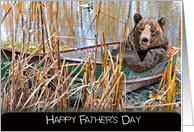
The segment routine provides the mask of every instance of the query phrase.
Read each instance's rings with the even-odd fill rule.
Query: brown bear
[[[165,16],[161,18],[157,21],[153,19],[149,18],[142,18],[141,14],[135,12],[134,17],[135,25],[133,29],[129,34],[126,40],[118,46],[111,51],[111,54],[114,61],[115,61],[117,56],[120,52],[120,47],[124,49],[123,52],[123,66],[127,66],[133,70],[137,72],[142,72],[150,69],[155,66],[158,62],[165,58],[169,56],[169,51],[168,53],[169,48],[168,43],[169,43],[168,38],[165,32],[164,31],[164,27],[166,20]],[[134,45],[140,60],[139,62],[134,51],[131,39],[131,34],[132,36]]]

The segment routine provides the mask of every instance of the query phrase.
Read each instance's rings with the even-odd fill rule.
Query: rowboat
[[[128,67],[122,67],[121,70],[122,71],[125,73],[126,77],[126,91],[128,92],[136,90],[143,87],[157,82],[160,81],[161,78],[168,63],[169,58],[164,58],[166,59],[161,60],[156,66],[151,69],[144,72],[136,72],[132,70]],[[60,51],[61,60],[65,60],[66,63],[72,64],[74,65],[69,65],[69,72],[73,71],[78,63],[80,63],[86,56],[86,54],[93,53],[95,52],[95,46],[90,46],[86,47],[68,50],[64,51]],[[102,72],[101,54],[101,45],[98,45],[97,48],[96,72],[96,78],[97,80],[100,76]],[[173,57],[173,65],[172,69],[174,70],[175,64],[177,58],[178,48],[174,47],[170,49],[170,51]],[[120,44],[120,42],[110,42],[112,43],[107,43],[105,44],[106,50],[110,50],[114,48],[115,46]],[[36,54],[31,60],[31,62],[35,62],[39,60],[37,59],[43,58],[43,55],[41,54]],[[13,51],[9,48],[2,47],[4,50],[9,59],[11,58],[11,51]],[[76,81],[80,82],[83,77],[84,73],[82,72],[76,79]],[[79,68],[78,68],[72,76],[72,77],[79,72],[81,67]],[[15,52],[19,54],[20,52],[20,50],[19,49],[15,49]],[[28,57],[28,55],[31,53],[26,53]],[[93,58],[93,54],[92,57],[90,58]]]
[[[161,60],[156,66],[151,69],[144,72],[136,72],[132,70],[128,67],[122,67],[121,70],[122,71],[125,73],[126,77],[126,86],[127,92],[130,92],[157,82],[160,81],[161,78],[168,63],[169,58],[164,58],[166,59]],[[76,49],[69,50],[65,51],[61,51],[60,55],[62,56],[60,57],[65,57],[66,62],[73,63],[78,63],[82,61],[86,56],[86,54],[93,53],[95,52],[95,46],[90,46],[88,47],[87,47]],[[98,45],[97,47],[97,51],[96,74],[96,75],[97,80],[100,76],[102,72],[101,54],[101,45]],[[170,49],[170,51],[173,57],[173,71],[175,67],[176,57],[177,59],[178,48],[174,47]],[[112,42],[110,43],[106,43],[105,46],[107,50],[110,50],[114,48],[115,46],[120,44],[120,42]],[[75,66],[73,65],[74,66],[69,66],[70,73],[74,68]],[[77,79],[79,82],[79,79],[83,78],[83,73],[81,73],[79,77]],[[78,72],[81,70],[79,69],[76,71]]]

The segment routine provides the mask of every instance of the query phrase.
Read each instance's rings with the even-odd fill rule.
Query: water
[[[144,17],[150,17],[156,19],[165,16],[167,19],[165,27],[165,30],[169,39],[170,44],[173,46],[177,46],[178,38],[178,34],[179,22],[181,19],[181,6],[182,2],[178,1],[123,1],[127,9],[127,16],[129,16],[130,26],[132,30],[134,24],[133,17],[134,13],[138,12]],[[84,9],[79,6],[83,5],[88,3],[92,1],[59,1],[59,36],[84,37],[98,11],[98,1],[94,1],[93,6],[94,6],[93,10]],[[29,44],[37,43],[41,43],[41,31],[37,32],[37,30],[40,26],[40,9],[38,6],[39,2],[31,2],[27,1],[18,3],[14,7],[15,34],[15,41],[22,43],[23,35],[22,27],[26,25],[25,32],[25,42]],[[125,24],[117,21],[101,13],[100,16],[98,44],[101,40],[101,33],[103,30],[105,37],[105,41],[108,42],[119,41],[123,40],[123,36]],[[125,9],[122,1],[102,1],[101,7],[101,11],[127,24],[127,18],[125,13]],[[72,47],[84,47],[94,45],[95,41],[91,40],[73,39],[68,39],[60,38],[59,40],[61,45],[68,45]],[[11,15],[9,14],[1,26],[1,39],[7,39],[11,38]],[[46,6],[48,18],[56,9],[56,2],[49,1],[44,4]],[[48,22],[51,36],[56,32],[56,16],[54,15]],[[95,21],[87,34],[86,38],[95,38],[96,32],[96,21]],[[4,16],[6,11],[8,10],[11,5],[7,2],[1,2],[2,7],[1,12],[2,16]],[[35,29],[36,34],[30,32],[29,33],[30,29]],[[55,43],[55,39],[53,38],[51,43]]]

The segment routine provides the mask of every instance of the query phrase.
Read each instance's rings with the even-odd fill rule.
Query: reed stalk
[[[108,55],[108,51],[105,51],[105,56],[103,64],[104,69],[102,70],[104,70],[103,73],[106,73],[107,69],[106,67],[107,65]],[[108,80],[108,76],[107,74],[105,78],[107,79],[103,80],[102,85],[100,97],[101,99],[102,94],[104,91],[105,84],[106,84]]]
[[[99,12],[115,20],[124,24],[126,23],[124,22],[123,22],[109,15],[108,15],[105,13],[101,11]]]
[[[42,31],[42,27],[43,28],[45,24],[43,23],[39,28],[38,25],[37,26],[37,31],[35,32],[36,36],[37,34],[41,29]],[[55,13],[56,15],[56,11],[52,13],[49,17],[49,18],[46,19],[46,21],[50,20],[54,15]],[[39,24],[39,19],[38,17],[37,21],[38,20],[37,24],[38,24]],[[37,12],[39,12],[38,10],[37,8]],[[39,43],[39,42],[40,41],[36,42]],[[39,35],[38,38],[39,40]],[[36,13],[38,14],[40,13]],[[33,30],[33,32],[34,32],[34,31]]]
[[[178,103],[172,103],[164,104],[154,105],[140,106],[126,106],[123,108],[127,109],[131,109],[140,108],[144,108],[157,107],[168,106],[172,105],[181,104],[181,102],[176,102]]]
[[[162,78],[158,87],[157,93],[158,93],[160,88],[163,81],[166,77],[167,67],[164,71]],[[164,82],[163,84],[165,84]]]
[[[89,38],[85,38],[75,37],[63,36],[55,36],[53,37],[60,38],[58,37],[63,38],[75,39],[79,39],[92,40],[97,40],[95,39]]]
[[[44,16],[45,20],[45,25],[46,29],[45,27],[46,31],[46,34],[47,38],[46,42],[48,43],[48,47],[50,54],[52,62],[54,62],[54,58],[52,53],[50,52],[52,52],[51,47],[51,42],[50,38],[51,38],[49,29],[49,25],[50,27],[49,22],[47,16],[47,6],[45,6],[44,10],[44,14],[45,18]],[[46,2],[43,3],[46,5]]]
[[[25,30],[23,28],[23,38],[22,49],[22,53],[24,53],[25,45]]]
[[[88,62],[86,64],[85,74],[84,83],[86,85],[88,85],[89,81],[89,75],[90,65],[89,67],[90,63],[90,58],[89,56]],[[83,101],[83,107],[85,105],[87,98],[87,90],[88,89],[84,88],[83,93],[84,98]]]
[[[173,57],[171,57],[168,62],[167,68],[167,72],[166,81],[167,87],[165,88],[169,89],[167,88],[172,88],[171,85],[171,81],[172,67],[172,61]],[[170,92],[167,92],[166,95],[166,103],[169,103],[170,99],[169,101],[170,97]]]
[[[15,83],[14,71],[15,57],[15,53],[14,38],[14,30],[15,32],[14,27],[14,13],[13,2],[11,2],[12,6],[12,63],[13,61],[12,66],[12,73],[13,71],[12,76],[12,80],[10,92],[11,93],[11,97],[9,98],[11,98],[10,107],[11,112],[13,109],[13,100],[14,96],[13,93],[15,90],[15,85],[14,81]]]
[[[154,98],[150,99],[143,104],[145,104],[147,102],[151,101],[149,105],[153,105],[156,99],[159,95],[161,93],[163,93],[162,92],[166,87],[166,85],[161,88],[161,89]],[[146,108],[145,111],[149,111],[149,108]],[[162,96],[159,97],[161,98],[165,95],[164,93]],[[168,88],[167,91],[169,90]],[[166,93],[166,92],[165,91],[165,93]]]
[[[126,75],[124,75],[124,79],[122,80],[122,84],[121,82],[121,78],[120,81],[121,85],[120,83],[118,90],[116,101],[115,111],[116,109],[117,111],[120,103],[122,93],[123,87],[125,83],[126,77]]]
[[[60,60],[60,56],[59,43],[59,38],[56,38],[57,47],[57,51],[56,54],[57,52],[58,64],[58,70],[60,70],[60,62],[61,64]],[[59,3],[60,2],[56,1],[57,11],[56,10],[56,15],[57,29],[57,36],[59,36],[59,28],[58,15],[58,10],[59,6],[58,8]]]
[[[97,15],[96,15],[93,20],[91,24],[90,25],[90,26],[87,31],[84,37],[85,39],[89,31],[92,26],[92,25],[96,19],[97,17]],[[84,42],[84,41],[83,39],[82,46]],[[82,39],[84,38],[79,38]],[[95,40],[95,39],[94,38],[94,40]]]
[[[6,58],[9,63],[10,61],[7,56],[5,52],[2,48],[1,46],[1,52],[2,50],[3,54]]]
[[[9,10],[6,12],[4,17],[2,18],[1,23],[2,24],[5,19],[11,10],[12,10],[13,6],[11,6]],[[13,5],[15,5],[17,1],[14,1]]]
[[[45,57],[46,50],[45,48],[44,37],[44,27],[43,23],[44,25],[43,20],[43,10],[42,12],[43,8],[43,5],[41,1],[39,1],[40,6],[41,18],[41,25],[43,26],[42,29],[42,39],[43,53]]]
[[[107,89],[109,87],[106,87],[106,90],[107,88],[106,92],[107,91],[105,95],[104,95],[103,99],[105,99],[105,96],[107,100],[109,100],[109,99],[113,92],[115,87],[116,87],[117,83],[119,82],[123,75],[123,71],[118,77],[114,83],[110,88],[110,89]],[[108,101],[107,101],[104,102],[106,103],[102,104],[101,109],[103,109],[105,105]]]
[[[104,34],[102,31],[101,36],[101,56],[102,70],[102,75],[104,72],[104,62],[103,64],[104,60],[102,59],[104,59],[103,52],[103,42],[104,39],[103,36],[104,38],[103,34]]]
[[[95,81],[96,75],[96,62],[97,52],[98,38],[99,24],[99,18],[101,6],[101,1],[99,1],[99,5],[97,18],[96,23],[97,24],[96,31],[96,38],[95,42],[96,44],[94,58],[94,69],[93,72],[94,70],[94,75],[93,76]]]
[[[176,89],[176,85],[175,81],[176,75],[177,66],[179,53],[180,52],[181,38],[181,21],[180,19],[179,26],[179,30],[178,45],[178,52],[176,61],[174,71],[173,77],[171,82],[171,86],[172,88],[169,94],[170,94],[169,101],[169,103],[172,103],[173,102]],[[172,106],[170,106],[169,105],[168,110],[171,110],[172,108]]]
[[[100,107],[100,106],[104,100],[108,93],[110,93],[110,91],[113,87],[114,83],[116,86],[115,80],[116,79],[114,79],[117,73],[118,69],[118,67],[113,71],[113,75],[112,73],[110,80],[104,90],[102,94],[101,100],[100,100],[98,105],[97,106],[97,111]],[[112,86],[111,88],[109,87]],[[117,79],[118,81],[118,78]]]

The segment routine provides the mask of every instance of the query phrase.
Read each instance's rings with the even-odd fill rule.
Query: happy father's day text
[[[48,125],[62,123],[79,123],[80,125],[87,124],[113,124],[122,123],[122,125],[125,125],[135,123],[140,123],[141,117],[142,116],[130,116],[126,115],[118,116],[89,116],[85,115],[73,116],[57,116],[53,115],[49,116],[46,115],[46,124]]]

